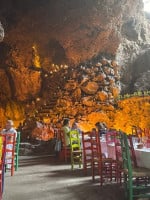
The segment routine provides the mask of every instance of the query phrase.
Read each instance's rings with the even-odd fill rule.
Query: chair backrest
[[[4,135],[6,135],[6,153],[9,152],[13,153],[12,154],[12,156],[14,156],[16,144],[16,134],[12,133],[8,133]]]
[[[149,148],[150,148],[150,139],[148,138],[146,142],[146,147]]]
[[[134,126],[132,128],[132,135],[136,136],[137,137],[142,137],[142,135],[144,132],[140,127]]]
[[[116,137],[117,131],[115,130],[111,131],[108,131],[106,134],[106,142],[107,144],[114,143],[116,142],[117,138]]]
[[[122,153],[123,167],[126,173],[127,171],[128,175],[128,178],[131,179],[132,177],[132,163],[130,153],[130,149],[128,139],[127,134],[124,133],[120,131],[119,133],[120,137],[120,140]]]
[[[81,142],[79,136],[79,132],[76,130],[71,130],[69,133],[70,139],[70,143],[71,151],[73,151],[77,149],[79,149],[77,150],[81,149]]]
[[[91,137],[90,139],[91,132],[82,132],[82,147],[84,154],[85,155],[86,155],[86,151],[89,150],[90,152],[91,148]]]
[[[123,162],[124,172],[126,176],[124,177],[126,177],[124,181],[125,181],[125,187],[127,196],[128,195],[127,199],[132,200],[136,198],[137,199],[149,198],[150,196],[150,192],[149,194],[150,188],[150,180],[149,171],[138,168],[133,172],[130,148],[129,144],[128,137],[125,133],[121,132],[120,131],[121,149],[122,147]]]
[[[149,137],[150,137],[150,128],[144,128],[144,136]]]
[[[65,148],[66,146],[66,142],[64,132],[62,129],[59,129],[57,133],[57,139],[60,139],[62,144],[62,148]]]
[[[132,139],[133,135],[127,135],[125,132],[124,134],[126,135],[129,149],[130,156],[131,162],[133,167],[137,167],[137,162],[134,148],[133,144],[133,140]],[[119,138],[117,139],[116,139],[115,144],[116,160],[121,161],[122,161],[123,156],[122,153],[123,153],[121,147],[121,136],[119,131],[117,134],[116,132],[116,138]]]
[[[116,137],[115,135],[116,139],[115,137],[115,143],[114,141],[115,145],[115,151],[116,159],[117,161],[121,161],[122,163],[122,152],[121,148],[120,135],[119,131],[116,131],[115,133]]]
[[[0,162],[1,160],[0,165],[0,166],[1,171],[4,167],[5,162],[6,150],[6,136],[1,134],[0,135]]]
[[[92,132],[92,133],[90,137],[91,137],[91,143],[92,155],[92,159],[94,159],[94,157],[98,158],[100,162],[101,160],[102,162],[102,154],[100,140],[99,133],[96,131]]]
[[[137,162],[134,148],[132,136],[133,137],[132,135],[127,135],[128,143],[131,157],[131,159],[133,167],[137,167]]]
[[[19,154],[20,140],[20,132],[17,132],[16,142],[15,149],[15,153]]]

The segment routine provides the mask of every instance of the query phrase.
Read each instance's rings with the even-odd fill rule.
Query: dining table
[[[144,147],[141,148],[137,148],[137,145],[134,145],[134,149],[137,163],[138,167],[143,167],[149,169],[150,169],[150,148]],[[107,153],[108,157],[113,158],[111,159],[115,159],[116,158],[115,151],[115,144],[113,143],[109,144],[105,144],[107,143],[103,141],[103,146],[106,145],[107,147]]]
[[[137,162],[138,167],[143,167],[149,169],[150,169],[150,148],[145,147],[139,148],[138,149],[137,145],[134,145],[134,149]],[[99,141],[101,141],[101,145],[102,151],[106,156],[107,157],[111,158],[115,160],[116,158],[115,148],[115,144],[113,142],[108,144],[107,144],[106,140],[102,139]]]
[[[142,167],[150,169],[150,148],[145,147],[141,148],[137,148],[137,145],[134,145],[134,147],[137,163],[138,167]],[[103,154],[104,154],[106,158],[111,158],[115,160],[116,158],[115,148],[115,144],[113,142],[108,144],[107,143],[105,138],[100,138],[101,146],[101,150]],[[82,147],[82,144],[81,145]]]
[[[137,163],[138,166],[141,167],[147,168],[150,169],[150,148],[142,147],[144,148],[138,149],[140,148],[135,148],[135,152]]]

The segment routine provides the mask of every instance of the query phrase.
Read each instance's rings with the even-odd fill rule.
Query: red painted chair
[[[127,136],[128,140],[129,147],[131,158],[131,160],[133,164],[134,169],[136,166],[137,168],[137,162],[134,148],[133,144],[132,135],[129,135]]]
[[[11,172],[11,176],[15,175],[14,174],[15,166],[15,152],[16,138],[16,134],[12,133],[14,134],[10,133],[5,134],[6,136],[6,149],[5,164],[5,172],[8,168]]]
[[[141,138],[144,133],[144,129],[143,131],[140,127],[136,126],[132,126],[132,135],[137,137],[140,138]]]
[[[5,162],[6,148],[6,137],[2,135],[0,135],[0,200],[2,200],[2,196],[4,187],[4,180],[5,166]]]
[[[61,142],[61,150],[59,154],[60,159],[65,161],[66,163],[69,159],[70,162],[71,158],[71,148],[70,147],[66,145],[64,134],[63,130],[59,130],[59,135]]]
[[[100,185],[102,186],[105,181],[105,179],[110,182],[111,182],[113,178],[117,179],[117,168],[115,168],[116,164],[117,163],[110,158],[104,158],[102,153],[101,148],[100,140],[98,132],[92,132],[91,137],[92,156],[92,178],[94,182],[96,176],[99,175],[100,179]]]
[[[150,128],[144,128],[143,132],[144,132],[143,136],[148,137],[150,137]]]
[[[112,143],[114,143],[116,139],[116,130],[112,130],[114,131],[108,131],[106,134],[106,142],[107,144]]]
[[[92,154],[91,141],[91,137],[90,139],[91,132],[82,132],[82,148],[83,162],[83,166],[84,174],[87,175],[87,170],[90,169],[91,169],[92,165]]]
[[[146,148],[150,148],[150,138],[148,138],[146,142]]]
[[[116,181],[121,183],[121,178],[122,180],[121,176],[122,172],[122,164],[120,160],[122,160],[121,150],[121,146],[119,138],[118,132],[117,130],[113,130],[106,133],[106,138],[107,148],[109,144],[110,145],[114,145],[115,147],[115,157],[113,161],[114,161],[113,165],[111,166],[113,167],[115,172],[116,172]],[[109,158],[109,153],[108,156]]]

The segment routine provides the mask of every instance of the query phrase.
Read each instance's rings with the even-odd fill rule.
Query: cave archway
[[[64,48],[62,46],[56,39],[52,39],[50,40],[49,41],[47,47],[48,52],[51,57],[52,62],[59,65],[61,64],[65,64],[67,60]]]

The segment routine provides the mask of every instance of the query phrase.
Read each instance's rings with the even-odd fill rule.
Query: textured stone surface
[[[17,0],[14,3],[10,0],[6,3],[1,3],[2,9],[1,14],[4,24],[7,23],[8,28],[6,29],[7,33],[5,39],[2,49],[6,51],[5,56],[6,60],[0,62],[0,67],[15,67],[20,70],[20,68],[28,67],[35,65],[35,57],[39,56],[39,63],[42,67],[48,70],[52,63],[58,64],[69,63],[77,64],[91,59],[94,57],[105,55],[107,57],[111,55],[113,57],[117,56],[119,62],[125,64],[125,60],[129,62],[129,57],[127,60],[128,53],[124,51],[128,46],[129,54],[133,46],[132,43],[135,43],[137,47],[135,50],[140,49],[138,42],[140,38],[140,43],[146,42],[146,31],[145,26],[146,21],[142,22],[144,18],[142,12],[142,0],[135,1],[125,0],[115,0],[111,1],[101,0],[82,0],[78,0],[75,2],[72,0],[68,2],[64,1],[58,1],[54,2],[45,0],[37,3],[33,1],[22,1],[21,3]],[[15,77],[16,81],[13,81],[15,85],[18,83],[21,73],[16,73],[16,76],[11,75],[12,79]],[[24,86],[23,91],[30,96],[30,90],[27,83],[27,87]],[[33,86],[33,90],[35,87],[33,94],[37,93],[36,80]],[[14,87],[22,91],[22,84],[18,84],[19,85]],[[20,96],[19,91],[16,96]],[[19,99],[24,99],[24,97],[19,97]],[[29,76],[27,72],[25,76]]]
[[[34,99],[36,95],[40,92],[41,84],[40,72],[33,71],[29,70],[26,68],[21,68],[17,70],[16,69],[12,69],[11,72],[12,77],[14,81],[15,88],[15,92],[14,95],[17,100],[23,101],[27,99]]]
[[[68,64],[68,71],[83,63],[90,63],[103,57],[107,59],[115,59],[121,67],[120,71],[121,81],[121,88],[123,92],[127,91],[131,91],[131,87],[137,90],[142,88],[135,82],[149,70],[148,60],[146,61],[144,69],[138,60],[139,57],[144,60],[149,51],[150,45],[150,40],[148,16],[144,16],[143,10],[143,4],[142,0],[83,0],[58,1],[48,0],[39,0],[38,2],[33,0],[25,0],[21,1],[17,0],[8,0],[7,3],[3,0],[0,4],[1,9],[0,13],[1,21],[5,30],[5,39],[0,44],[0,67],[2,71],[0,74],[0,80],[5,79],[5,87],[2,87],[0,93],[0,102],[4,99],[16,101],[27,102],[35,101],[38,96],[43,97],[39,101],[51,100],[58,97],[56,91],[63,87],[69,78],[69,72],[62,77],[61,74],[63,70],[59,66]],[[93,77],[93,81],[102,81],[106,78],[101,75],[94,75],[93,69],[89,73]],[[80,99],[82,91],[78,88],[73,92],[74,100]],[[116,88],[106,94],[117,96],[120,89]],[[0,42],[4,35],[3,28],[0,28]],[[145,90],[149,83],[149,79],[145,76],[146,85]],[[139,68],[137,76],[135,76],[136,66]],[[114,81],[111,77],[107,77],[110,81]],[[74,76],[78,78],[80,74]],[[105,70],[107,74],[107,66]]]
[[[2,24],[0,22],[0,42],[3,41],[4,35],[4,30]]]

